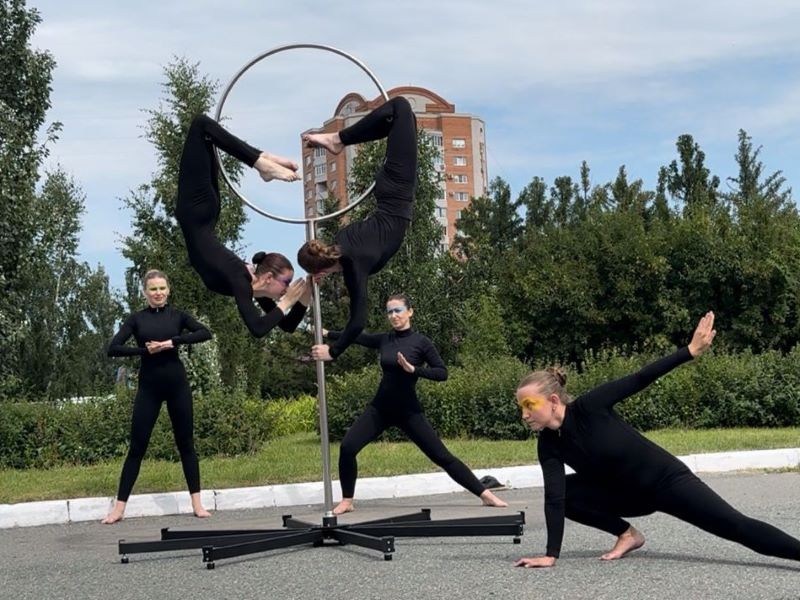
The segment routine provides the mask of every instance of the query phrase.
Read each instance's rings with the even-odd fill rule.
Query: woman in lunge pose
[[[646,438],[619,417],[613,409],[615,404],[642,390],[658,378],[707,350],[715,335],[713,313],[709,312],[701,319],[689,345],[627,377],[602,385],[574,400],[563,390],[567,379],[559,370],[535,371],[521,381],[516,394],[523,418],[534,431],[539,431],[538,454],[544,477],[547,544],[546,555],[518,560],[517,567],[549,567],[554,565],[560,553],[565,518],[605,531],[617,537],[613,549],[599,557],[604,560],[617,560],[645,543],[644,535],[622,518],[648,515],[657,511],[669,514],[720,537],[737,542],[762,554],[800,561],[800,541],[768,524],[745,516],[733,508],[697,477],[678,459]],[[564,465],[569,465],[576,473],[565,476]]]
[[[348,322],[334,346],[324,344],[312,347],[312,358],[319,360],[333,360],[353,343],[365,326],[367,314],[367,282],[369,276],[380,271],[397,251],[403,240],[412,216],[417,164],[417,139],[416,120],[408,100],[402,97],[396,97],[377,108],[355,124],[337,133],[306,134],[303,138],[307,146],[324,148],[336,155],[349,145],[387,138],[386,160],[376,177],[374,193],[377,203],[376,211],[365,220],[349,224],[336,234],[334,245],[328,246],[316,239],[305,243],[298,252],[298,263],[309,273],[317,277],[334,272],[342,272],[350,298],[350,314]]]
[[[378,350],[383,374],[378,390],[372,402],[349,429],[340,446],[339,469],[343,500],[334,508],[335,515],[352,511],[357,471],[356,457],[361,450],[390,426],[397,426],[436,464],[444,469],[453,480],[480,498],[485,505],[503,507],[508,505],[483,486],[469,469],[448,451],[423,413],[415,389],[419,377],[441,382],[447,379],[447,370],[431,340],[410,328],[413,309],[405,295],[393,295],[387,300],[386,311],[392,330],[387,333],[358,335],[355,340],[357,344]],[[322,331],[332,340],[340,339],[341,333]]]
[[[140,466],[163,401],[166,403],[187,484],[190,492],[193,511],[197,517],[207,517],[211,514],[201,505],[199,467],[193,443],[193,414],[191,390],[177,349],[179,345],[199,343],[211,339],[209,330],[191,316],[166,304],[170,291],[166,277],[161,271],[151,270],[143,277],[143,290],[147,303],[146,308],[128,317],[111,341],[108,350],[108,356],[141,356],[138,378],[138,387],[133,406],[130,447],[122,471],[115,506],[101,522],[107,525],[122,520],[128,499],[139,472]],[[136,341],[136,346],[125,345],[132,335]]]
[[[253,264],[247,264],[220,242],[215,231],[221,208],[218,181],[219,168],[214,151],[215,146],[257,170],[264,181],[274,180],[293,181],[298,180],[297,165],[287,159],[259,151],[234,136],[209,117],[202,115],[193,120],[186,138],[180,164],[176,216],[184,235],[190,262],[209,290],[227,296],[233,296],[242,319],[251,333],[258,337],[264,336],[277,325],[286,331],[293,331],[302,319],[310,302],[311,287],[302,279],[292,282],[294,271],[290,262],[283,254],[258,252],[253,258]],[[263,311],[263,315],[253,304],[254,297]]]

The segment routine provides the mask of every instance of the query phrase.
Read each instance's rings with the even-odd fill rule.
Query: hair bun
[[[566,373],[561,367],[547,367],[546,372],[552,375],[556,380],[561,387],[566,387],[567,377]]]
[[[266,257],[266,253],[264,251],[260,251],[253,255],[252,259],[252,263],[256,265],[259,265],[264,259]]]

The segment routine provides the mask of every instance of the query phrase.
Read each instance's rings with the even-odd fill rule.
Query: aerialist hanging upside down
[[[378,207],[367,219],[347,225],[335,235],[335,244],[328,246],[317,240],[306,242],[298,251],[298,263],[309,273],[317,277],[334,272],[342,272],[350,298],[350,314],[348,322],[333,346],[323,344],[312,347],[312,356],[315,360],[333,360],[354,342],[365,326],[367,315],[367,287],[368,277],[380,271],[400,248],[412,217],[417,164],[417,137],[416,120],[408,100],[402,97],[396,97],[377,108],[353,125],[336,133],[306,134],[303,139],[307,146],[324,148],[334,154],[340,153],[345,146],[386,138],[387,145],[385,162],[376,177],[374,193]]]
[[[190,262],[209,290],[227,296],[233,296],[242,319],[251,333],[258,337],[264,336],[276,326],[286,331],[293,332],[302,319],[311,299],[311,287],[302,279],[292,281],[294,271],[290,262],[283,254],[258,252],[253,258],[253,265],[247,264],[221,243],[214,230],[221,210],[218,182],[219,167],[214,151],[215,146],[257,170],[263,180],[295,181],[299,178],[297,164],[287,159],[257,150],[231,134],[209,117],[202,115],[193,120],[186,138],[180,164],[176,216],[184,235]],[[254,298],[264,314],[253,305]]]
[[[737,542],[761,554],[800,561],[800,541],[768,524],[745,516],[733,508],[697,477],[678,459],[646,438],[620,418],[613,409],[615,404],[642,390],[667,372],[707,351],[715,335],[713,313],[709,312],[701,320],[689,345],[627,377],[602,385],[573,400],[565,391],[566,376],[554,369],[533,372],[520,383],[516,395],[524,420],[535,431],[539,431],[538,454],[544,477],[547,550],[544,556],[520,559],[516,565],[527,567],[551,567],[560,554],[565,518],[605,531],[618,537],[614,547],[600,557],[604,560],[618,559],[645,544],[644,535],[622,518],[664,512],[720,537]],[[564,464],[576,472],[565,477]]]

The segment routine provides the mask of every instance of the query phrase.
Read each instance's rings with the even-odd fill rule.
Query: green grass
[[[236,457],[201,459],[202,482],[205,489],[214,489],[321,480],[321,458],[319,441],[314,434],[303,433],[272,440],[257,454]],[[47,470],[0,470],[0,503],[96,496],[111,496],[115,494],[122,463],[122,459],[91,466],[63,467]],[[794,447],[800,446],[800,428],[774,429],[680,430],[663,430],[646,433],[649,438],[676,455],[707,452]],[[471,468],[480,468],[532,464],[536,457],[535,441],[459,440],[446,440],[447,447]],[[436,467],[411,443],[372,443],[359,454],[359,476],[364,477],[435,471]],[[185,486],[180,465],[176,462],[145,460],[134,493],[184,490]],[[338,457],[338,444],[332,444],[332,461],[335,476]]]

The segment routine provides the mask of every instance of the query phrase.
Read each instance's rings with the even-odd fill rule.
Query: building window
[[[453,148],[457,148],[462,149],[466,147],[466,140],[462,138],[453,138],[452,143]]]
[[[325,163],[320,165],[316,165],[315,168],[315,176],[320,177],[318,176],[322,176],[326,174],[326,167]]]
[[[442,207],[436,207],[436,216],[439,217],[446,217],[446,208]]]
[[[318,199],[317,204],[317,215],[323,215],[325,211],[325,203],[324,199]]]
[[[432,133],[431,132],[430,137],[432,143],[435,147],[440,148],[443,146],[443,134],[439,133]]]
[[[446,242],[442,242],[441,244],[440,242],[439,248],[441,253],[445,253],[448,251],[449,247],[448,243]]]
[[[329,171],[331,172],[335,172],[336,170],[336,162],[331,162],[329,167]]]
[[[330,188],[331,190],[335,190],[337,186],[337,182],[336,180],[332,180],[330,184]]]
[[[306,174],[305,181],[310,181],[312,177],[311,171],[309,169]]]
[[[434,168],[437,170],[443,170],[444,164],[444,158],[442,154],[441,153],[437,153],[434,157],[433,162]]]
[[[463,210],[458,210],[457,213],[457,219],[461,219],[463,216]]]
[[[443,185],[441,188],[440,186],[440,197],[438,197],[442,200],[446,200],[446,189]]]
[[[458,174],[460,175],[455,175],[454,174],[453,179],[455,183],[460,183],[464,184],[468,183],[468,179],[467,175]]]
[[[313,192],[310,188],[306,193],[306,198],[310,200],[313,196]]]
[[[320,147],[316,147],[314,150],[314,157],[316,158],[320,158],[326,156],[326,152],[325,148]]]
[[[468,201],[469,199],[469,194],[466,192],[456,192],[455,195],[455,199],[459,201]]]
[[[454,165],[457,166],[466,166],[467,164],[467,160],[465,156],[455,156],[454,159]]]
[[[309,154],[306,157],[306,165],[310,165],[311,164],[312,156],[313,155]]]

